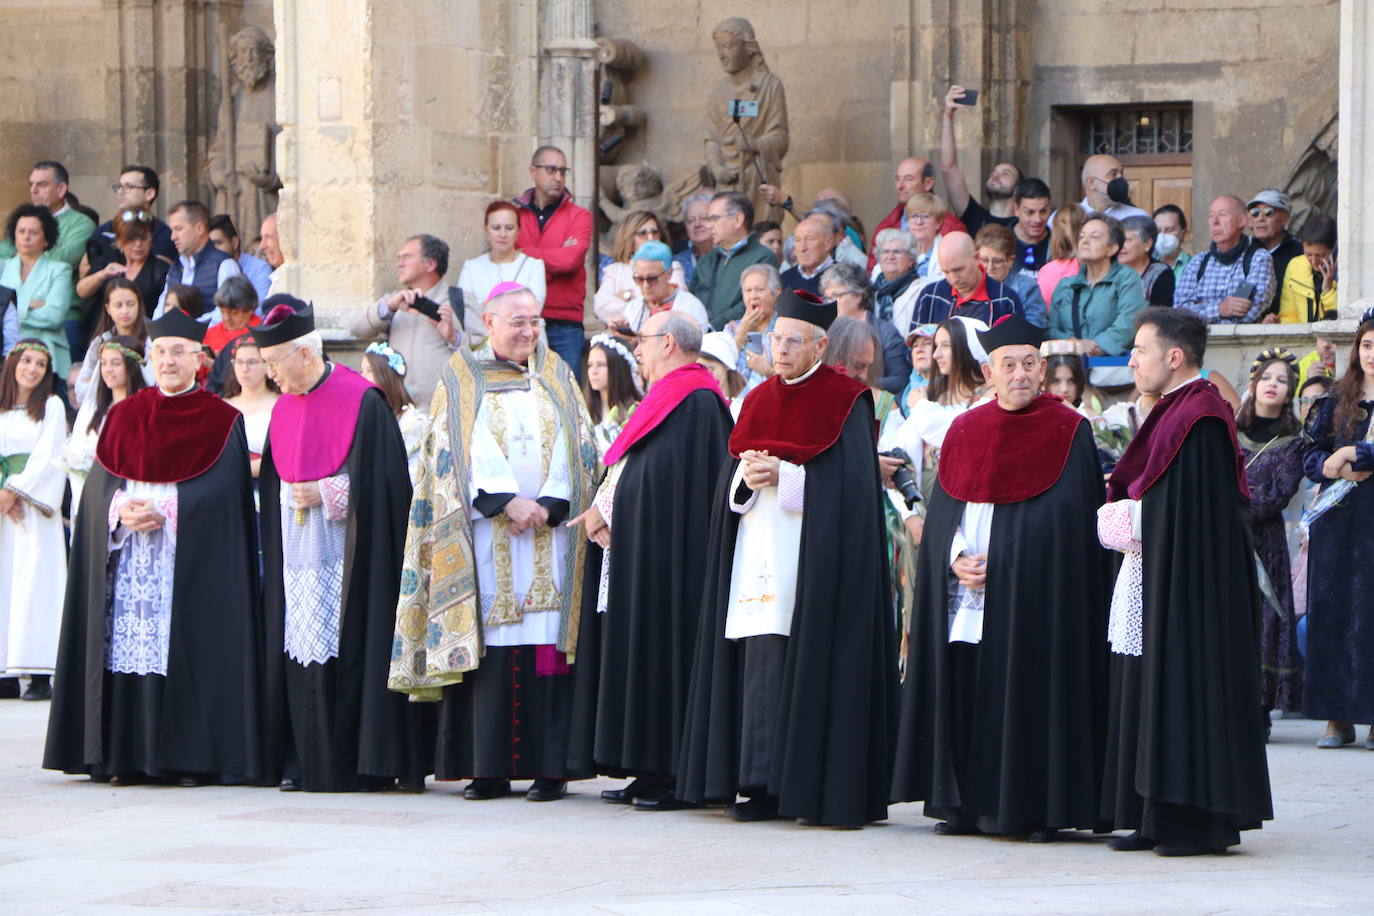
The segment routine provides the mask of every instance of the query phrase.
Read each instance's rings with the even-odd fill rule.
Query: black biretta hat
[[[198,321],[179,308],[169,308],[161,318],[147,322],[148,337],[153,340],[162,337],[177,337],[203,342],[209,325]]]
[[[1044,339],[1045,331],[1031,323],[1019,314],[1013,314],[1002,317],[988,330],[977,332],[978,341],[989,356],[999,347],[1014,345],[1026,345],[1039,348]]]
[[[263,302],[265,317],[262,324],[248,329],[254,340],[262,348],[286,343],[316,330],[312,305],[288,294],[275,294]]]
[[[827,331],[837,316],[837,304],[833,301],[825,302],[817,295],[806,290],[784,290],[779,296],[775,305],[776,314],[780,317],[788,317],[811,323]]]

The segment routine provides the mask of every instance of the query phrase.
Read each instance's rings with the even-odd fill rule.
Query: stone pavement
[[[465,803],[458,783],[444,783],[422,795],[305,795],[258,788],[111,787],[38,769],[47,703],[0,702],[0,913],[49,914],[371,913],[438,914],[471,912],[668,914],[957,912],[966,913],[1289,913],[1326,908],[1368,913],[1374,905],[1374,751],[1317,751],[1318,722],[1277,721],[1270,756],[1277,821],[1246,835],[1238,854],[1166,861],[1148,853],[1113,853],[1085,834],[1045,847],[1007,839],[935,837],[916,805],[896,806],[887,824],[856,831],[798,827],[791,823],[737,824],[716,810],[653,814],[604,805],[597,795],[613,781],[577,782],[567,800],[541,805],[515,798]]]

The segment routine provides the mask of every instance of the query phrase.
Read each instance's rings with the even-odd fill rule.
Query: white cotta
[[[284,652],[303,667],[314,663],[323,664],[338,656],[342,602],[342,590],[347,529],[347,512],[331,518],[329,492],[341,493],[346,501],[350,476],[345,472],[320,482],[323,503],[299,511],[291,507],[291,484],[282,480],[280,487],[280,509],[282,540],[284,598]]]
[[[0,515],[0,663],[6,676],[21,674],[51,674],[55,665],[66,576],[66,548],[60,509],[65,479],[59,460],[66,432],[66,415],[60,399],[51,396],[46,402],[42,421],[34,422],[23,407],[0,412],[0,456],[29,455],[25,469],[8,477],[4,486],[20,495],[24,516],[18,521]]]

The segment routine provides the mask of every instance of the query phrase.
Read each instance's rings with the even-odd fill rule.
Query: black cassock
[[[713,500],[711,528],[706,545],[706,585],[677,784],[678,797],[691,802],[733,802],[738,792],[777,796],[779,815],[827,825],[855,826],[886,818],[898,702],[895,639],[888,585],[881,487],[877,466],[872,398],[865,393],[854,400],[836,442],[806,462],[805,494],[795,606],[789,636],[763,636],[736,641],[725,638],[733,558],[740,517],[728,507],[729,489],[738,461],[730,461],[722,471]],[[765,785],[749,785],[761,768],[766,772]]]
[[[1165,471],[1142,495],[1143,643],[1141,657],[1112,654],[1111,711],[1102,814],[1118,828],[1135,828],[1154,842],[1220,849],[1239,843],[1238,830],[1257,828],[1272,815],[1262,717],[1256,708],[1259,685],[1258,625],[1261,602],[1243,496],[1237,491],[1236,444],[1221,420],[1207,416],[1195,422]]]
[[[170,778],[189,776],[230,785],[274,781],[264,745],[262,621],[251,475],[242,418],[234,418],[222,451],[200,475],[177,483],[177,530],[166,675],[113,673],[106,668],[110,604],[108,596],[118,552],[108,552],[108,508],[116,490],[128,483],[94,463],[83,492],[68,567],[68,581],[43,767],[73,773]],[[109,429],[122,411],[112,410]]]
[[[705,545],[717,476],[729,457],[727,445],[732,420],[720,396],[708,388],[690,393],[626,453],[616,492],[611,528],[613,549],[606,613],[596,613],[602,551],[593,544],[588,551],[577,662],[573,667],[575,686],[570,771],[578,775],[671,776],[676,771],[707,566]]]
[[[270,440],[264,451],[260,474],[265,607],[268,624],[266,646],[271,746],[278,765],[306,791],[352,791],[379,788],[398,782],[405,789],[420,790],[433,767],[433,713],[429,704],[412,703],[387,687],[402,557],[411,493],[405,446],[395,419],[379,389],[370,389],[363,395],[350,451],[341,469],[350,474],[349,499],[337,658],[304,666],[284,654],[285,595],[283,579],[279,475],[272,461]]]
[[[962,821],[990,833],[1020,833],[1043,829],[1097,827],[1106,721],[1107,649],[1105,638],[1112,583],[1113,557],[1097,543],[1096,509],[1103,501],[1104,487],[1096,450],[1086,422],[1078,423],[1058,482],[1032,498],[996,505],[992,521],[981,643],[949,642],[949,602],[955,590],[949,552],[966,504],[948,495],[938,481],[929,503],[921,548],[892,797],[896,801],[924,800],[926,816]],[[978,473],[998,475],[995,466],[980,469]]]

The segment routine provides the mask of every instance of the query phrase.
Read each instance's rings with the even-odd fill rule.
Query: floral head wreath
[[[51,360],[51,352],[47,346],[40,342],[36,341],[25,341],[17,344],[13,347],[12,352],[17,353],[22,351],[31,349],[41,352]]]
[[[101,345],[101,349],[113,349],[124,357],[133,360],[140,366],[145,366],[145,359],[144,355],[112,340],[110,340]]]
[[[601,346],[609,352],[613,352],[622,358],[630,367],[632,380],[637,394],[642,398],[644,394],[643,381],[639,371],[639,365],[631,350],[622,342],[609,333],[604,333],[594,336],[589,343],[589,347]]]
[[[1299,375],[1299,360],[1292,352],[1282,347],[1271,347],[1261,352],[1252,363],[1250,370],[1250,378],[1255,378],[1263,365],[1272,361],[1280,360],[1286,363],[1292,372]]]
[[[381,356],[398,376],[405,377],[407,369],[405,359],[385,341],[378,341],[368,345],[365,349],[365,354],[373,354]]]

